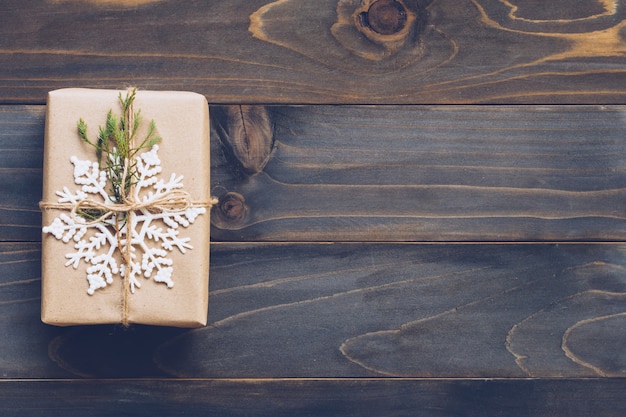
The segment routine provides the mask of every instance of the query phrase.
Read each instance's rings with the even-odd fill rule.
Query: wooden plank
[[[42,103],[48,90],[70,86],[117,88],[131,84],[147,89],[186,89],[204,94],[214,103],[485,103],[623,103],[626,96],[625,23],[626,8],[621,1],[571,0],[551,1],[549,5],[519,0],[378,0],[350,1],[322,0],[306,4],[296,0],[234,0],[223,2],[176,0],[112,0],[104,2],[71,0],[4,0],[0,9],[0,103]]]
[[[113,378],[174,376],[184,378],[348,378],[365,377],[506,378],[621,377],[625,376],[626,276],[624,265],[626,246],[617,244],[521,245],[309,244],[216,244],[212,245],[209,327],[193,330],[133,325],[128,331],[116,326],[85,326],[58,328],[39,323],[40,274],[39,245],[34,243],[0,244],[0,285],[3,289],[0,311],[4,319],[0,324],[0,373],[6,378],[54,378],[70,376]]]
[[[228,197],[214,219],[214,238],[224,240],[419,241],[619,240],[624,238],[624,187],[626,175],[623,155],[626,150],[624,107],[503,106],[491,107],[389,107],[306,106],[269,108],[274,127],[274,146],[269,160],[262,171],[250,174],[234,169],[233,159],[212,160],[214,192]],[[220,151],[214,139],[214,155],[219,157]]]
[[[40,320],[41,286],[41,255],[40,244],[24,243],[18,243],[12,244],[0,243],[0,286],[1,290],[0,309],[3,318],[0,331],[3,336],[0,340],[0,351],[2,355],[0,373],[4,378],[25,377],[36,375],[48,375],[52,378],[65,377],[71,374],[55,365],[48,357],[48,344],[58,333],[58,329],[42,324]]]
[[[74,417],[91,416],[198,416],[217,415],[225,417],[246,416],[303,416],[342,417],[376,415],[393,417],[418,415],[429,417],[474,416],[478,417],[505,416],[517,417],[528,416],[545,417],[558,416],[585,417],[589,416],[620,417],[626,413],[626,402],[623,395],[626,385],[625,380],[404,380],[390,379],[344,380],[323,379],[319,380],[72,380],[46,381],[0,381],[0,411],[5,417],[56,416]]]
[[[463,107],[281,106],[269,108],[269,122],[273,127],[273,140],[267,141],[267,132],[258,138],[267,148],[268,161],[259,149],[262,165],[244,170],[225,145],[232,145],[215,130],[212,134],[212,192],[223,199],[213,216],[213,239],[232,241],[551,241],[623,240],[626,235],[624,198],[626,174],[625,106],[475,106]],[[5,198],[1,206],[0,239],[4,241],[40,241],[40,217],[37,206],[41,196],[43,107],[1,106],[0,111],[0,190]],[[212,107],[213,114],[220,114],[218,107]]]
[[[42,194],[43,136],[45,119],[43,106],[0,106],[0,194],[2,198],[0,205],[0,241],[39,241],[41,237],[41,216],[38,204]]]

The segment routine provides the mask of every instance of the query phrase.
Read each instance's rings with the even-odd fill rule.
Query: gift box
[[[210,207],[210,154],[208,105],[203,95],[185,92],[127,91],[81,89],[54,90],[48,94],[44,154],[44,175],[42,208],[42,319],[45,323],[62,326],[92,324],[130,323],[183,327],[206,326],[208,306]],[[130,140],[129,149],[122,149],[124,140]]]

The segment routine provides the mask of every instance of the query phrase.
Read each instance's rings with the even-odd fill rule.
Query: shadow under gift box
[[[188,238],[192,248],[181,251],[175,244],[164,256],[172,260],[172,287],[155,281],[156,267],[150,277],[145,277],[142,270],[139,278],[141,286],[129,294],[124,288],[124,277],[114,273],[112,282],[104,288],[96,289],[92,296],[88,294],[87,268],[92,264],[81,258],[77,268],[66,266],[68,254],[76,252],[76,240],[60,241],[51,232],[42,235],[42,320],[46,323],[56,325],[108,324],[125,322],[164,326],[195,327],[206,325],[208,305],[210,206],[210,155],[208,103],[203,95],[185,92],[138,91],[134,104],[134,112],[140,111],[142,121],[137,135],[140,141],[146,135],[151,119],[156,123],[156,133],[162,138],[158,144],[158,155],[162,171],[154,175],[167,183],[174,175],[184,177],[181,182],[195,205],[206,206],[206,212],[196,217],[191,224],[185,226],[182,220],[175,229],[179,238]],[[111,110],[121,117],[120,94],[125,95],[126,91],[81,89],[61,89],[49,93],[47,105],[44,158],[43,205],[58,203],[58,193],[66,187],[75,195],[82,186],[75,183],[73,158],[97,162],[96,148],[82,141],[77,131],[77,123],[80,118],[84,119],[88,127],[87,134],[92,142],[97,140],[99,127],[105,125],[107,113]],[[43,225],[47,226],[64,213],[69,216],[71,209],[43,208]],[[142,232],[143,242],[149,248],[161,248],[163,242]],[[133,252],[138,263],[142,263],[142,246],[133,241]],[[172,228],[159,219],[151,219],[150,224],[165,231]],[[116,249],[113,255],[119,267],[123,262],[120,250]],[[88,241],[94,229],[88,228],[87,234],[81,238]],[[99,247],[97,254],[106,253],[110,247]],[[124,308],[126,296],[128,308]]]

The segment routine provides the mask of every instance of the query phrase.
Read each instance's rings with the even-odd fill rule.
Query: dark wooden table
[[[0,221],[0,416],[170,415],[261,416],[626,416],[626,101],[626,2],[622,0],[412,0],[226,0],[4,0],[0,5]],[[212,216],[209,326],[194,330],[140,326],[85,326],[58,328],[40,323],[40,272],[42,153],[46,91],[64,87],[124,88],[131,84],[143,89],[196,91],[211,102],[212,192],[221,199]]]

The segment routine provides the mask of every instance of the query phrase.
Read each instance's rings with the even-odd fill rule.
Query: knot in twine
[[[123,203],[107,204],[91,199],[83,199],[74,204],[46,205],[46,208],[69,208],[71,212],[71,216],[75,221],[78,217],[85,218],[80,215],[80,211],[95,210],[103,213],[97,218],[86,223],[88,225],[103,222],[110,218],[111,216],[122,213],[129,213],[142,210],[146,210],[151,213],[176,212],[184,211],[192,207],[210,207],[218,202],[214,199],[204,203],[192,202],[190,194],[188,192],[180,190],[171,190],[151,200],[137,201],[124,197]]]

